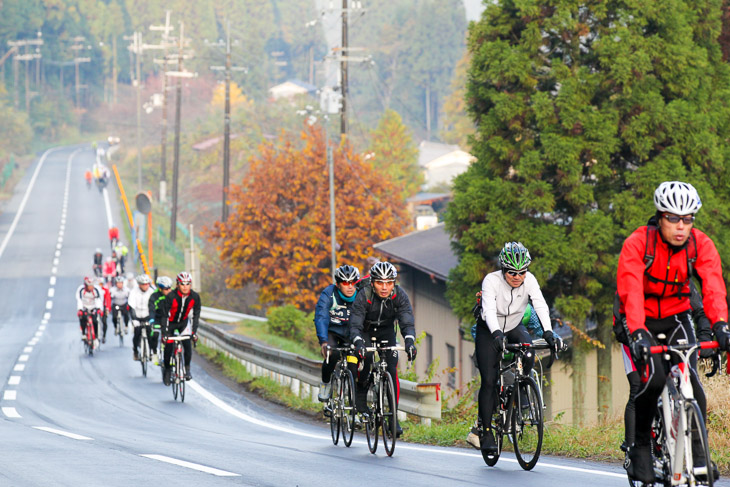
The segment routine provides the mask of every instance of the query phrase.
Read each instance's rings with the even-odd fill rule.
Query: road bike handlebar
[[[182,341],[191,339],[191,335],[181,335],[179,336],[175,336],[167,337],[166,340],[168,342],[178,341]]]
[[[706,342],[669,345],[659,345],[650,347],[650,354],[658,354],[665,353],[673,351],[684,351],[696,349],[712,349],[719,348],[718,342],[714,341],[706,341]]]
[[[509,343],[505,344],[505,351],[519,351],[523,352],[530,349],[537,350],[552,350],[552,347],[543,340],[545,339],[541,339],[536,343]],[[557,351],[552,351],[549,356],[549,360],[545,367],[549,369],[558,357]],[[563,341],[559,351],[562,352],[569,350],[567,344]]]
[[[390,346],[386,347],[365,347],[365,351],[368,352],[384,351],[393,350],[400,351],[404,351],[406,350],[404,346]]]

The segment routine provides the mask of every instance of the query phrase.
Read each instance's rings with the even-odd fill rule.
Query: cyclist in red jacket
[[[625,465],[630,476],[636,480],[647,483],[654,482],[653,462],[650,447],[650,430],[658,399],[665,383],[668,370],[662,356],[649,354],[649,347],[658,344],[677,344],[681,339],[691,343],[697,343],[691,315],[690,294],[690,277],[697,276],[701,281],[704,310],[721,349],[730,351],[730,335],[727,324],[728,314],[725,283],[722,276],[721,261],[714,243],[707,235],[693,227],[696,213],[702,205],[696,189],[688,183],[673,181],[662,183],[655,192],[654,201],[657,211],[646,226],[638,228],[625,241],[619,258],[617,284],[621,314],[625,316],[625,324],[628,329],[631,357],[641,375],[642,384],[635,397],[636,429],[634,445],[629,445],[628,460]],[[706,400],[696,369],[696,358],[691,361],[691,379],[696,398],[706,419]],[[704,459],[694,458],[695,467],[704,466]]]
[[[190,340],[183,341],[185,367],[186,371],[185,380],[192,380],[192,375],[190,369],[192,354],[192,348],[191,341],[197,342],[197,332],[201,307],[200,297],[197,292],[192,290],[192,278],[188,272],[182,271],[177,276],[177,287],[166,296],[162,306],[158,307],[155,322],[160,323],[165,336],[174,336],[175,332],[182,334],[188,326],[188,321],[190,321],[192,335]],[[170,361],[174,347],[164,346],[164,368],[163,381],[164,385],[170,385],[171,369]]]

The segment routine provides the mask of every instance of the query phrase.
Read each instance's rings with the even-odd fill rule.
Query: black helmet
[[[358,268],[350,265],[342,265],[336,269],[334,276],[337,283],[345,281],[349,282],[358,280],[360,274]]]
[[[370,271],[370,275],[372,280],[384,281],[394,281],[397,276],[397,271],[395,267],[389,262],[385,261],[381,261],[374,264]]]

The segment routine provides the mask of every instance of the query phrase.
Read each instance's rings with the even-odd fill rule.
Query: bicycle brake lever
[[[719,358],[719,354],[714,354],[711,360],[712,360],[713,365],[712,370],[708,373],[704,375],[707,377],[711,377],[715,375],[719,369],[720,362]]]

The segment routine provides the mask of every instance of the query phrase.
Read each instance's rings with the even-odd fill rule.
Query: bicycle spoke
[[[354,426],[356,409],[354,395],[354,384],[352,375],[350,371],[345,368],[342,378],[343,383],[341,399],[342,417],[343,440],[346,447],[350,446],[352,442],[354,431]]]
[[[689,399],[685,405],[686,421],[686,429],[684,433],[684,439],[685,455],[683,473],[686,477],[688,485],[695,485],[699,484],[711,487],[714,482],[714,478],[706,430],[700,408],[696,401]]]
[[[392,456],[395,446],[396,441],[397,415],[397,406],[392,379],[389,373],[385,372],[381,377],[381,388],[382,420],[382,434],[384,447],[388,456]]]
[[[366,434],[368,442],[369,451],[374,454],[377,449],[378,440],[379,416],[380,412],[377,404],[378,400],[378,393],[377,382],[374,382],[369,385],[367,395],[367,407],[369,412],[366,424]]]

